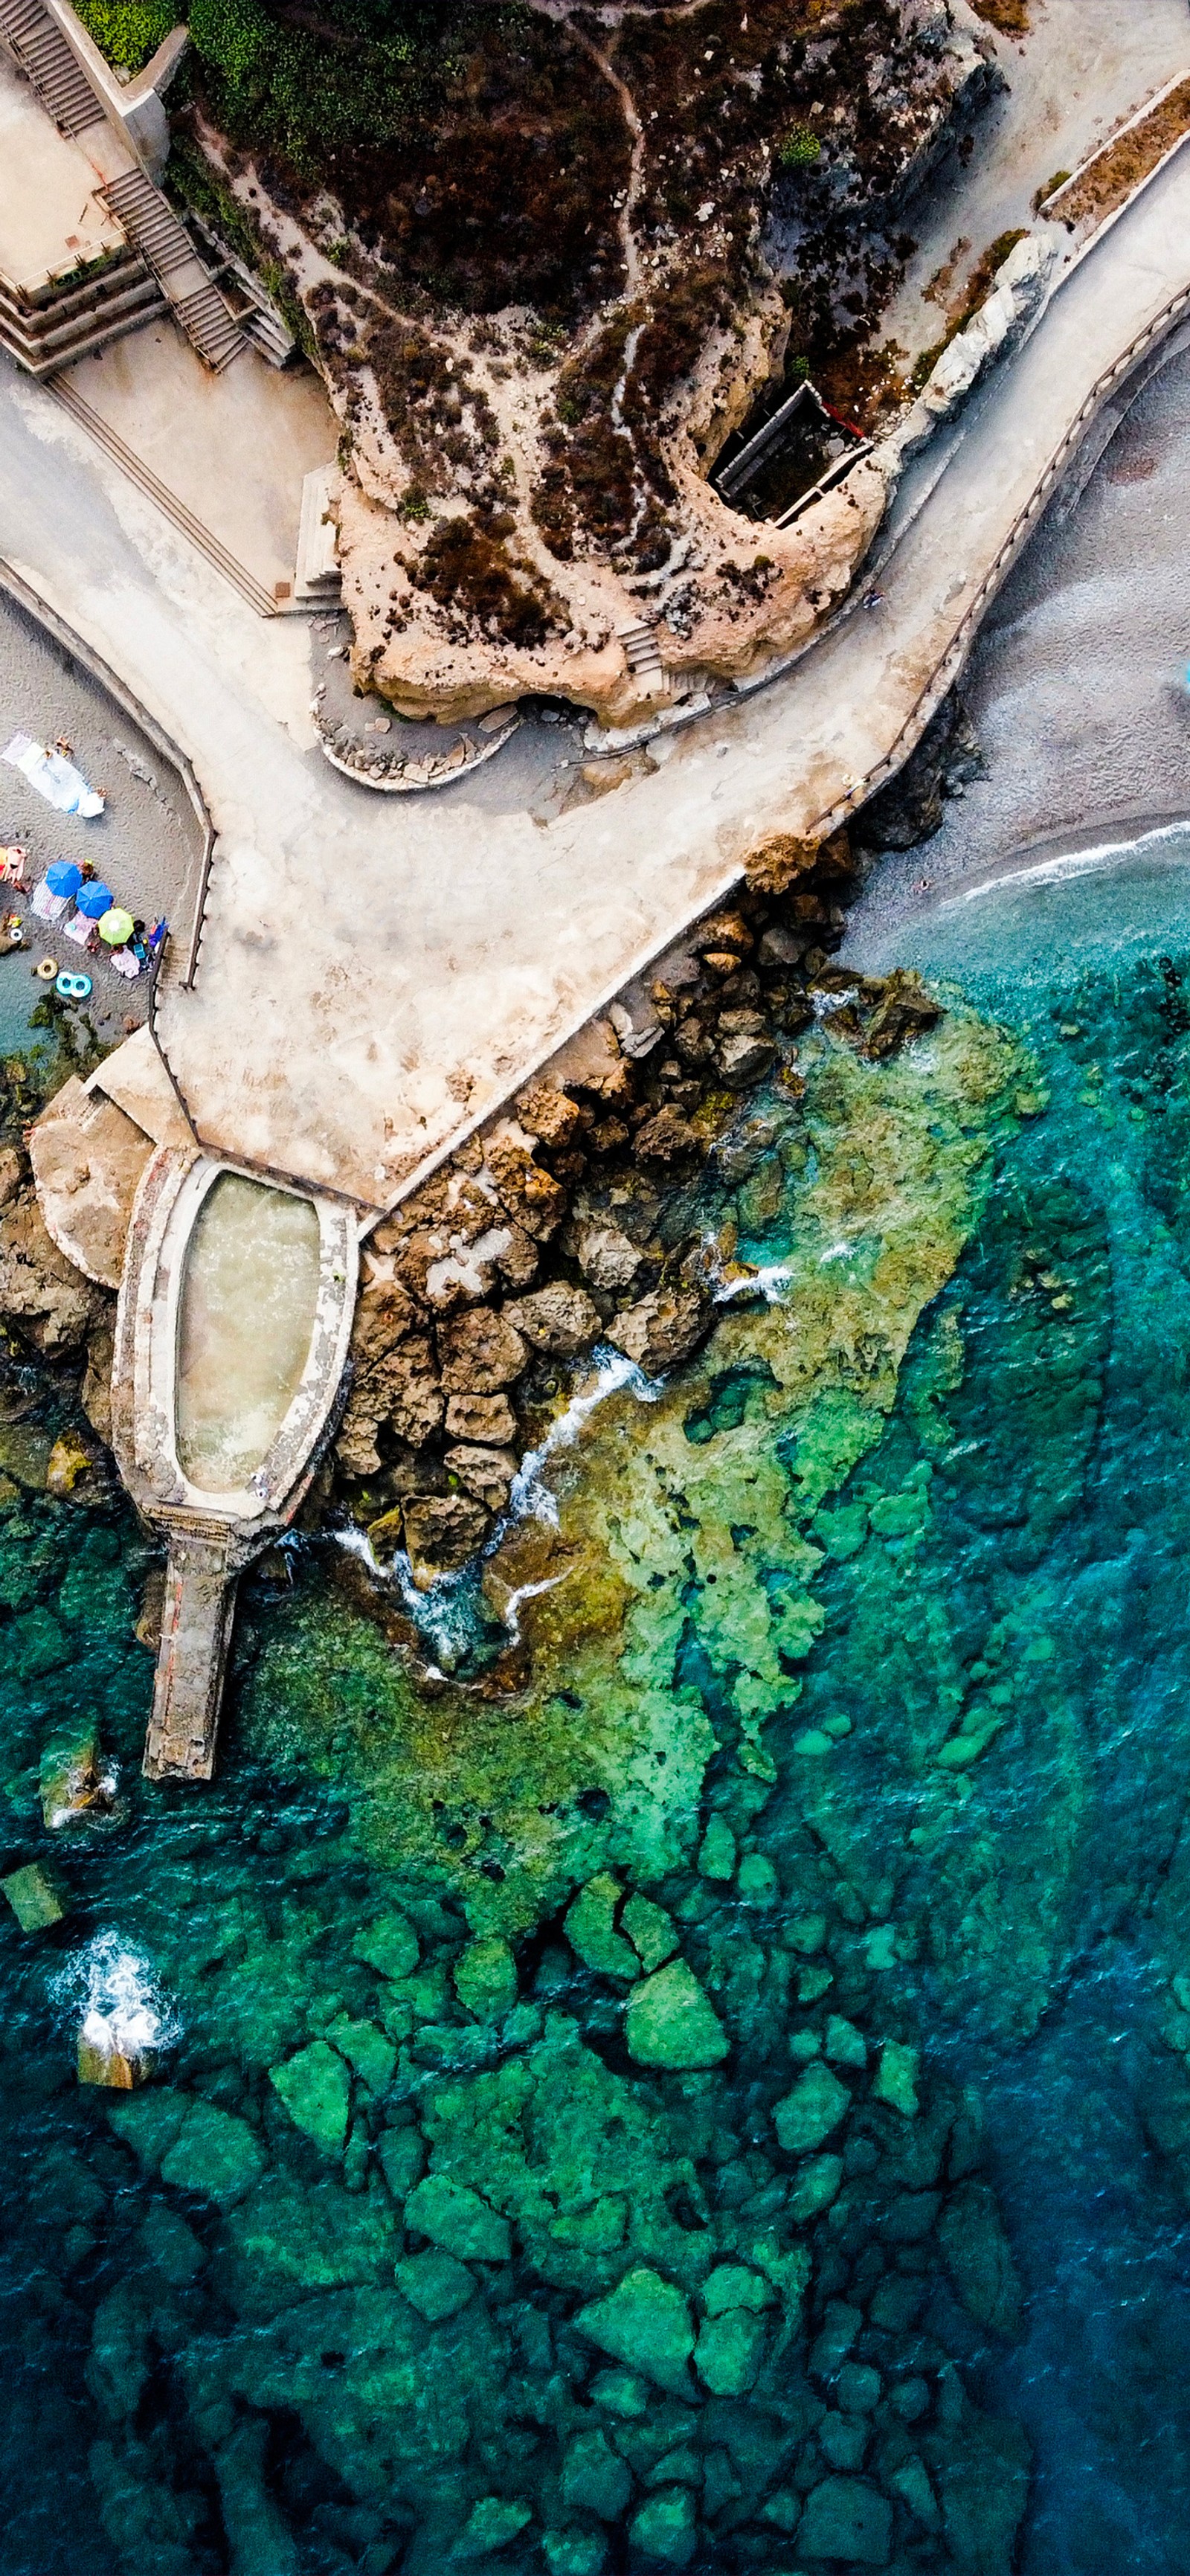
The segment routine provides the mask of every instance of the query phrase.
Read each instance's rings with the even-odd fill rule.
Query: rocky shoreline
[[[830,964],[863,868],[843,832],[821,847],[782,836],[758,852],[736,902],[699,925],[653,980],[590,1027],[484,1136],[471,1141],[367,1240],[342,1417],[304,1514],[305,1525],[345,1520],[366,1531],[374,1565],[387,1570],[402,1550],[422,1591],[489,1548],[524,1459],[556,1412],[560,1372],[607,1346],[653,1378],[684,1361],[708,1335],[725,1280],[747,1288],[728,1230],[708,1240],[694,1206],[709,1171],[749,1148],[730,1144],[753,1088],[772,1077],[797,1096],[790,1044],[819,1014],[868,1057],[882,1057],[938,1017],[938,1006],[913,976],[860,977]],[[83,1414],[75,1473],[107,1481],[97,1444],[111,1440],[110,1375],[115,1296],[65,1258],[47,1231],[22,1147],[10,1145],[0,1171],[0,1314],[12,1358],[82,1373],[78,1391]],[[392,1628],[392,1589],[356,1557],[344,1560],[343,1578]],[[417,1632],[402,1618],[397,1632],[413,1647]]]
[[[523,1461],[557,1410],[560,1373],[601,1346],[655,1377],[687,1359],[709,1333],[723,1286],[747,1291],[729,1227],[708,1238],[697,1198],[718,1164],[737,1182],[749,1150],[763,1151],[763,1120],[739,1137],[749,1092],[771,1078],[797,1098],[791,1042],[820,1015],[865,1056],[880,1059],[939,1018],[939,1007],[914,976],[858,977],[831,964],[860,870],[845,834],[820,847],[781,837],[760,850],[735,904],[703,922],[651,983],[590,1028],[484,1137],[476,1138],[370,1236],[354,1330],[349,1393],[319,1500],[365,1529],[378,1566],[406,1550],[414,1584],[424,1590],[489,1546]],[[499,1598],[498,1571],[489,1557],[489,1586]],[[356,1557],[349,1580],[358,1592],[363,1572]]]

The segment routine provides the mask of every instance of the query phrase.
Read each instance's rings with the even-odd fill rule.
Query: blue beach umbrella
[[[54,896],[68,899],[78,894],[79,889],[83,882],[80,868],[73,862],[59,859],[50,865],[46,873],[46,882],[49,890]]]
[[[100,881],[92,881],[82,885],[77,898],[77,908],[85,917],[97,921],[112,908],[114,899],[111,890]]]

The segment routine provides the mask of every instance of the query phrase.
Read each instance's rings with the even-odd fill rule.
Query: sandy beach
[[[1039,855],[1037,844],[1076,848],[1190,815],[1190,631],[1185,572],[1190,536],[1190,358],[1183,353],[1158,374],[1139,396],[1073,510],[1064,513],[1061,495],[1006,586],[973,655],[963,686],[988,773],[947,806],[943,828],[927,843],[883,855],[851,920],[845,955],[860,964],[885,946],[890,930],[967,884]]]

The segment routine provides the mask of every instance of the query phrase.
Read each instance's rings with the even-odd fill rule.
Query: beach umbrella
[[[90,919],[99,920],[113,906],[113,896],[109,887],[97,880],[81,884],[77,899],[77,909]]]
[[[57,897],[68,899],[77,895],[83,882],[81,870],[74,862],[60,860],[52,863],[46,871],[46,882],[51,893]]]
[[[107,945],[116,946],[124,944],[132,935],[134,927],[133,917],[124,909],[116,907],[106,910],[99,922],[99,936]]]

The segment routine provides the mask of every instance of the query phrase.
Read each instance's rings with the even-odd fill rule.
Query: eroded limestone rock
[[[670,1288],[661,1288],[621,1312],[608,1328],[607,1337],[649,1375],[657,1375],[687,1359],[705,1337],[712,1319],[712,1310],[705,1295],[694,1286],[680,1285]]]

